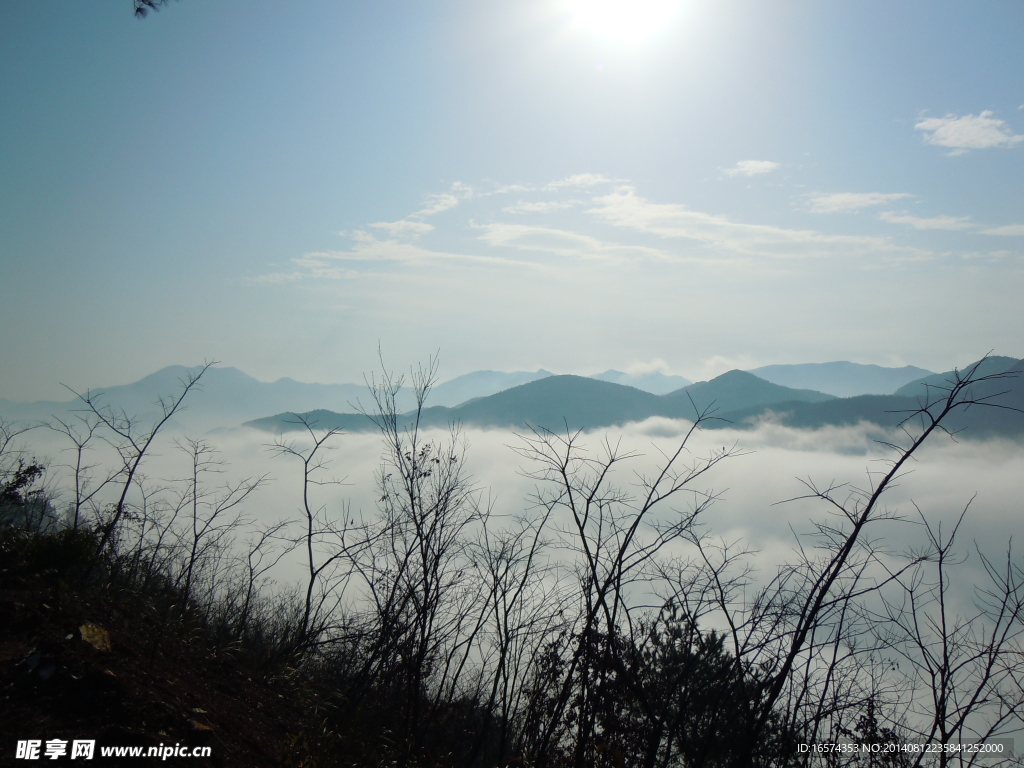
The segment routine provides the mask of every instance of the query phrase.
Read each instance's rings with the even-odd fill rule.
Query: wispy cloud
[[[611,180],[605,176],[600,174],[584,173],[582,174],[574,174],[564,179],[548,183],[544,188],[549,190],[553,190],[568,187],[590,187],[610,182]]]
[[[291,259],[291,271],[269,273],[249,280],[255,284],[278,284],[306,280],[345,280],[358,279],[373,275],[380,276],[374,269],[385,270],[391,265],[400,265],[414,267],[446,266],[457,267],[474,266],[537,269],[543,269],[544,265],[528,261],[505,258],[496,256],[435,250],[393,239],[380,239],[367,230],[357,230],[351,235],[355,242],[352,248],[346,250],[313,252]]]
[[[813,193],[805,197],[807,210],[813,213],[831,213],[848,212],[890,203],[897,200],[914,196],[908,193],[856,193],[845,192],[841,193]]]
[[[431,216],[455,208],[464,200],[470,199],[476,195],[474,188],[461,182],[454,182],[447,192],[429,195],[421,209],[411,216],[420,218]]]
[[[1014,255],[1012,252],[1005,250],[995,250],[997,251],[981,252],[976,251],[960,253],[961,258],[968,260],[984,260],[994,262],[1003,260]]]
[[[725,174],[731,176],[742,176],[751,177],[757,175],[768,173],[780,167],[780,163],[771,161],[761,160],[747,160],[738,162],[733,168],[723,169]]]
[[[1024,236],[1022,223],[983,228],[967,216],[918,216],[905,210],[883,209],[867,220],[905,226],[902,240],[880,228],[879,233],[846,234],[832,226],[828,230],[790,228],[768,223],[751,223],[677,203],[658,203],[640,196],[632,185],[617,184],[601,174],[580,174],[541,184],[475,187],[461,182],[426,198],[423,205],[398,221],[377,221],[343,234],[351,241],[345,249],[311,252],[248,282],[261,283],[291,283],[296,281],[390,279],[401,273],[440,279],[451,272],[437,270],[514,269],[525,276],[532,270],[546,270],[548,276],[578,272],[580,262],[612,271],[625,264],[690,264],[728,270],[793,270],[792,261],[800,259],[833,259],[859,270],[883,269],[936,258],[936,254],[912,239],[912,231],[962,231],[1004,236]],[[819,214],[867,209],[915,196],[909,193],[815,193],[800,198],[801,207]],[[465,204],[470,210],[462,210],[456,217],[430,218]]]
[[[478,238],[490,246],[513,248],[523,251],[546,253],[562,257],[571,257],[583,259],[599,259],[615,261],[639,258],[662,260],[671,258],[665,251],[647,246],[609,242],[593,236],[558,228],[506,223],[492,223],[478,226],[482,233]]]
[[[982,230],[982,233],[987,235],[1008,236],[1024,236],[1024,224],[1015,224],[996,227]]]
[[[737,255],[779,258],[800,258],[824,256],[864,257],[870,254],[884,254],[917,259],[928,257],[930,253],[921,249],[895,245],[888,237],[866,236],[828,235],[812,230],[796,230],[775,226],[738,223],[723,216],[694,211],[680,204],[656,204],[638,196],[632,187],[621,187],[616,193],[594,199],[597,206],[589,211],[615,225],[670,238],[683,238],[696,241],[716,249],[720,256]]]
[[[952,231],[970,229],[976,227],[969,217],[940,216],[927,218],[914,216],[906,212],[897,213],[892,211],[886,211],[879,214],[879,219],[891,223],[908,225],[917,230],[947,230]]]
[[[536,201],[532,202],[522,201],[518,201],[516,204],[504,207],[502,212],[517,214],[540,213],[549,213],[569,209],[579,204],[580,201],[574,200],[568,200],[566,201]]]
[[[641,376],[653,373],[661,373],[667,375],[673,375],[674,373],[666,361],[660,358],[655,358],[649,361],[635,361],[623,367],[623,372],[634,376]]]
[[[1024,141],[1024,135],[1016,135],[1005,121],[994,117],[994,112],[986,110],[977,115],[968,114],[960,116],[949,114],[941,118],[924,118],[915,125],[915,129],[925,132],[925,141],[930,144],[954,149],[948,154],[955,155],[962,154],[971,149],[981,149],[1003,147],[1012,147]]]
[[[371,222],[370,227],[386,232],[392,240],[415,240],[433,231],[435,227],[423,220],[427,218],[456,208],[464,201],[472,199],[481,195],[475,188],[461,182],[454,182],[446,192],[432,194],[427,196],[422,207],[404,218],[393,222]]]
[[[395,222],[377,222],[370,225],[371,227],[385,231],[393,238],[408,239],[420,237],[429,233],[434,230],[434,226],[426,222],[410,219],[403,219]]]

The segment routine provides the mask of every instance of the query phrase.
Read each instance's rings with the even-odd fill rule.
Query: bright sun
[[[567,0],[577,24],[601,36],[624,42],[638,42],[658,30],[669,20],[680,4],[681,0]]]

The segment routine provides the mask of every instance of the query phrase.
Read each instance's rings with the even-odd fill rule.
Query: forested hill
[[[421,413],[421,426],[436,427],[458,422],[468,426],[492,428],[568,430],[612,427],[657,416],[691,420],[701,411],[713,416],[707,427],[749,427],[768,415],[789,427],[810,428],[867,422],[894,427],[930,398],[933,402],[954,379],[954,372],[930,375],[901,388],[897,394],[840,398],[812,390],[795,389],[767,382],[750,373],[734,370],[705,382],[700,382],[662,396],[621,385],[572,375],[547,377],[454,407],[428,407]],[[1015,437],[1024,435],[1024,374],[1024,361],[1003,357],[986,359],[975,375],[1006,374],[1000,378],[974,384],[973,396],[997,407],[974,407],[955,415],[950,425],[955,429],[967,428],[968,436],[1002,435]],[[302,415],[321,428],[336,428],[352,431],[375,430],[375,425],[364,415],[319,410]],[[295,414],[280,414],[248,422],[245,426],[280,433],[297,427]],[[412,412],[403,416],[403,424],[411,424]]]

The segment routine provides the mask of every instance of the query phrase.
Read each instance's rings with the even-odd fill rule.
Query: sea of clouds
[[[698,460],[712,450],[730,448],[736,452],[693,485],[718,499],[701,517],[706,534],[753,550],[749,564],[768,576],[781,564],[794,561],[798,535],[807,533],[831,514],[828,503],[808,497],[810,487],[839,486],[834,498],[852,501],[857,490],[869,489],[888,470],[895,451],[885,443],[906,442],[906,436],[871,425],[800,430],[765,421],[754,429],[698,431],[690,440],[682,461]],[[884,499],[884,517],[867,532],[894,556],[925,543],[921,515],[948,534],[966,506],[971,505],[958,534],[959,549],[969,560],[961,567],[980,578],[980,562],[975,548],[993,558],[1003,557],[1020,525],[1024,487],[1024,445],[1013,441],[956,439],[937,432],[911,460]],[[244,506],[245,515],[258,523],[301,518],[302,465],[295,457],[275,455],[273,434],[243,428],[212,433],[201,438],[217,451],[220,472],[205,476],[211,490],[248,477],[266,476],[265,482]],[[522,436],[507,430],[464,429],[465,467],[483,502],[490,504],[497,521],[530,512],[538,487],[528,474],[539,467],[516,450],[524,445]],[[383,443],[379,434],[336,434],[321,451],[327,465],[316,478],[327,482],[311,489],[314,506],[337,520],[344,514],[371,517],[380,498],[374,475],[384,463]],[[579,434],[577,441],[597,459],[606,440],[631,457],[619,463],[611,481],[623,489],[638,489],[639,477],[653,473],[678,446],[691,426],[687,421],[654,418],[637,423]],[[49,467],[47,482],[60,501],[68,501],[73,459],[66,437],[39,427],[20,437],[22,447]],[[158,437],[142,468],[147,485],[173,489],[189,476],[190,458],[179,446],[184,435],[169,432]],[[95,439],[85,455],[98,476],[103,466],[114,467],[116,458],[108,444]],[[310,446],[309,436],[295,431],[279,439],[301,449]],[[448,430],[428,430],[421,438],[443,443],[452,439]],[[679,498],[677,508],[670,501],[660,513],[663,519],[686,507],[687,499]]]

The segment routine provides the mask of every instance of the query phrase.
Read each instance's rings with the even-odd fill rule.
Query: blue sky
[[[266,380],[355,381],[375,366],[378,342],[391,366],[403,367],[440,349],[443,378],[482,368],[592,373],[611,367],[636,371],[655,368],[698,380],[737,366],[841,360],[945,369],[990,351],[1021,357],[1024,314],[1024,5],[1017,3],[750,2],[529,0],[513,2],[176,2],[143,20],[132,18],[130,0],[101,3],[7,2],[0,9],[0,398],[59,397],[59,381],[80,388],[131,381],[164,365],[217,359]]]

